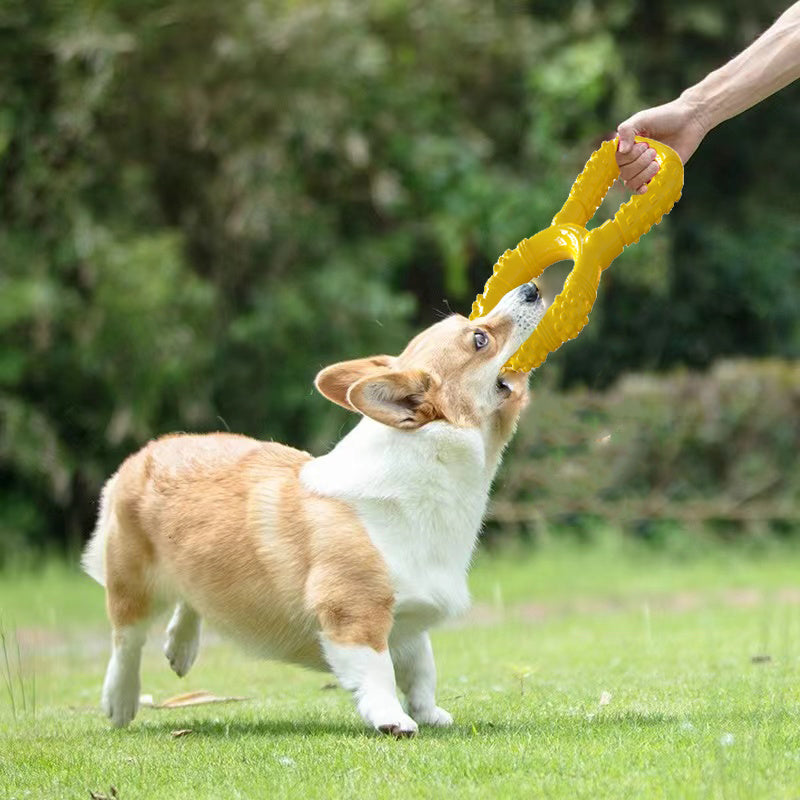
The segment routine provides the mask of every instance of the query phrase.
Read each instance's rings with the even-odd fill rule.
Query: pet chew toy
[[[584,227],[594,214],[619,173],[615,158],[616,140],[606,141],[592,155],[573,185],[567,200],[548,228],[523,241],[513,250],[506,251],[498,260],[482,294],[478,295],[473,305],[471,319],[487,314],[508,291],[539,276],[549,265],[569,258],[575,262],[561,293],[556,297],[532,335],[506,364],[505,368],[512,371],[527,372],[543,363],[547,355],[578,334],[588,321],[588,315],[596,298],[601,274],[626,246],[634,243],[666,214],[680,197],[683,181],[683,165],[678,155],[665,144],[642,137],[636,138],[655,149],[660,168],[644,195],[635,195],[620,207],[614,218],[591,230]]]

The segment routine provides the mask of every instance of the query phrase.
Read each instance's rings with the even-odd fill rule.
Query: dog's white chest
[[[451,482],[441,480],[434,470],[426,470],[426,483],[417,487],[420,491],[393,500],[365,499],[354,501],[354,505],[372,540],[388,565],[395,589],[395,617],[398,624],[402,623],[423,629],[445,617],[463,612],[469,604],[466,575],[485,506],[485,498],[468,497],[461,486],[458,492]]]
[[[470,602],[465,578],[486,505],[493,470],[486,467],[483,441],[478,431],[458,429],[444,423],[432,423],[416,432],[397,431],[365,418],[332,452],[306,465],[301,474],[304,485],[316,492],[343,500],[356,509],[370,537],[389,568],[395,591],[395,627],[421,630],[446,617],[463,612]]]

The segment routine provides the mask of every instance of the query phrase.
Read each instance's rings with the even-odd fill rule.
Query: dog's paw
[[[416,722],[404,712],[397,698],[393,696],[377,697],[373,696],[361,696],[358,705],[358,710],[365,722],[379,731],[393,736],[397,738],[412,737],[417,733],[418,727]]]
[[[126,685],[105,686],[102,695],[101,704],[104,711],[115,727],[123,727],[129,724],[136,715],[139,707],[139,683],[133,681]]]
[[[172,669],[179,677],[183,677],[187,674],[197,657],[199,649],[199,637],[195,635],[189,636],[181,635],[182,632],[180,628],[175,631],[169,631],[163,650],[166,657]]]
[[[381,732],[396,738],[410,738],[416,735],[418,729],[418,725],[412,718],[405,714],[400,714],[398,718],[388,722],[377,723],[375,726]]]
[[[418,724],[442,727],[453,725],[453,719],[450,713],[438,706],[433,706],[425,709],[412,709],[412,715]]]
[[[163,650],[174,672],[180,677],[185,676],[197,658],[200,641],[200,618],[191,608],[183,603],[178,603],[166,631],[166,639]]]

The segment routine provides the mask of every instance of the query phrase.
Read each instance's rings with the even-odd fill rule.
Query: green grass
[[[441,704],[454,714],[456,726],[445,731],[425,729],[415,740],[393,741],[364,730],[345,691],[324,689],[329,676],[253,659],[218,640],[207,642],[193,671],[182,682],[170,673],[155,635],[145,651],[142,689],[158,698],[197,688],[252,697],[248,702],[170,710],[143,709],[128,730],[111,730],[96,706],[108,651],[101,590],[90,579],[52,562],[43,572],[0,575],[0,612],[7,640],[21,643],[20,665],[13,652],[8,671],[0,664],[0,797],[82,798],[115,786],[121,798],[441,797],[512,798],[796,798],[800,792],[800,615],[800,547],[769,547],[760,552],[718,547],[689,554],[660,553],[610,539],[588,549],[560,545],[479,557],[472,576],[476,612],[461,624],[435,632]],[[21,686],[28,688],[27,709],[21,709]],[[192,729],[186,737],[172,738],[175,729]],[[29,701],[35,674],[36,710]]]

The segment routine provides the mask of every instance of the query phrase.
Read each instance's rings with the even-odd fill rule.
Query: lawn
[[[444,798],[798,798],[800,787],[800,548],[777,544],[758,550],[724,546],[683,553],[657,551],[611,538],[587,548],[561,544],[478,557],[471,580],[476,606],[468,618],[435,633],[441,704],[453,713],[457,724],[449,730],[424,730],[413,740],[395,741],[364,730],[345,691],[329,687],[329,676],[255,660],[208,634],[197,665],[182,682],[170,672],[155,634],[145,651],[142,690],[159,700],[194,689],[251,698],[242,702],[173,709],[143,709],[128,730],[112,730],[96,706],[108,651],[101,588],[71,568],[53,562],[37,573],[19,569],[0,575],[0,605],[8,662],[0,657],[0,798],[110,796],[112,785],[120,798]]]

